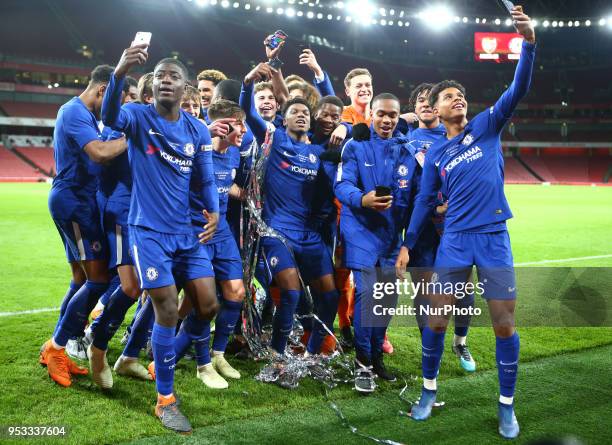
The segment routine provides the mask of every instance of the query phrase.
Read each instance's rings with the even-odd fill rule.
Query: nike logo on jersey
[[[437,161],[439,162],[435,162],[435,166],[436,168],[439,167],[439,166],[441,162],[442,161]]]
[[[298,155],[292,155],[288,153],[285,151],[283,151],[283,155],[287,156],[288,157],[295,157]]]
[[[366,162],[363,164],[367,167],[371,167],[375,165],[374,163],[370,164],[369,164]]]
[[[158,135],[163,137],[163,135],[159,133],[155,132],[152,128],[150,129],[149,130],[149,134],[152,135]]]

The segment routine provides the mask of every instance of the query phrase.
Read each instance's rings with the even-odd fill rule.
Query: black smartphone
[[[511,14],[515,6],[512,1],[508,0],[499,0],[499,1],[509,14]]]
[[[387,186],[376,186],[375,192],[375,196],[378,197],[390,196],[391,194],[391,188]]]

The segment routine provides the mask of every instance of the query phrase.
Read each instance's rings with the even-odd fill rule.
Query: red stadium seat
[[[53,172],[55,168],[54,155],[53,148],[47,147],[15,147],[15,150],[30,160],[36,165],[41,168],[42,171],[47,172]]]
[[[59,104],[39,103],[17,102],[1,101],[0,106],[7,116],[14,117],[50,118],[52,119],[56,118],[60,105]]]
[[[39,181],[47,177],[45,175],[31,166],[9,150],[2,146],[0,146],[0,181],[13,182],[18,182]]]

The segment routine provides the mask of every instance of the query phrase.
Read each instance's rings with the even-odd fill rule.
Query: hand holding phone
[[[281,44],[285,42],[288,36],[285,32],[281,30],[277,30],[270,36],[266,39],[266,46],[272,50],[278,48]]]
[[[152,34],[151,32],[137,32],[133,41],[131,45],[131,47],[133,47],[137,45],[147,45],[147,47],[150,45]],[[147,52],[147,50],[145,47],[145,52]]]
[[[120,78],[124,76],[128,73],[132,66],[145,64],[148,58],[147,49],[151,39],[151,32],[138,32],[136,35],[129,48],[124,50],[120,60],[117,64],[114,72],[116,77]]]

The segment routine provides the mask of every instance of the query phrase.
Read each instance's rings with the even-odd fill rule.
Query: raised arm
[[[513,81],[507,90],[501,96],[492,109],[492,113],[497,130],[500,131],[512,115],[519,102],[529,91],[532,75],[535,56],[535,33],[533,25],[530,18],[522,12],[522,7],[516,6],[512,12],[512,15],[516,29],[524,38],[520,58],[516,68],[515,75]]]
[[[314,78],[313,84],[317,89],[322,97],[335,94],[334,90],[328,75],[322,69],[318,63],[314,53],[310,48],[305,48],[299,56],[299,65],[305,65],[312,71]]]
[[[146,51],[147,45],[141,44],[125,49],[118,64],[115,69],[114,73],[111,77],[102,104],[101,114],[104,125],[108,126],[115,130],[124,132],[129,136],[130,117],[128,112],[122,109],[122,94],[124,86],[124,78],[132,66],[146,63],[148,55]]]
[[[254,82],[257,80],[261,80],[263,72],[270,68],[265,63],[261,63],[251,71],[245,78],[243,82],[239,100],[239,104],[246,114],[246,122],[259,144],[261,145],[265,139],[267,128],[267,124],[257,112],[254,102],[253,91]]]

